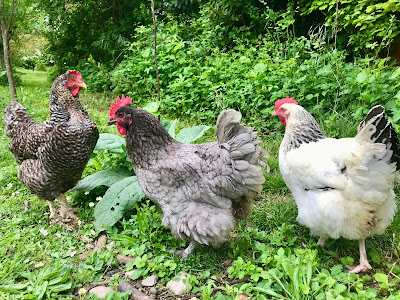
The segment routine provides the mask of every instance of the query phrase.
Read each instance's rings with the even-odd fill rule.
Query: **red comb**
[[[82,76],[80,72],[75,70],[70,70],[67,72],[74,74],[77,78],[78,79],[82,80]]]
[[[132,104],[132,99],[129,97],[125,97],[123,94],[121,98],[118,96],[115,102],[114,101],[111,107],[110,106],[110,111],[109,115],[110,117],[114,115],[117,110],[121,107],[123,107],[129,105],[131,102]]]
[[[291,97],[291,99],[288,95],[287,97],[276,101],[275,104],[275,110],[277,110],[282,104],[287,103],[293,103],[298,105],[298,102],[293,98],[295,97]]]

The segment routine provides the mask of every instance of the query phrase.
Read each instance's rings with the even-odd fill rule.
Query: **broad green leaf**
[[[167,133],[171,125],[171,122],[167,120],[161,120],[161,122],[162,126],[167,130]]]
[[[307,295],[310,291],[310,287],[309,286],[304,284],[300,284],[299,286],[303,294]]]
[[[380,283],[381,288],[387,288],[388,284],[388,276],[386,274],[382,273],[376,273],[374,276],[375,280],[381,283],[381,285]]]
[[[122,147],[122,145],[126,146],[126,141],[123,137],[112,134],[107,133],[103,133],[99,135],[99,138],[95,147],[95,150],[100,150],[104,149],[114,153],[124,153],[124,151]]]
[[[211,128],[210,126],[202,125],[198,126],[196,126],[182,129],[176,136],[176,140],[183,143],[189,143],[193,142],[202,136],[207,130]]]
[[[356,81],[360,83],[363,83],[367,81],[368,80],[368,76],[365,71],[360,72],[357,76]]]
[[[71,289],[73,285],[73,280],[71,279],[70,278],[67,282],[58,284],[53,286],[49,286],[49,290],[50,290],[55,293],[60,293],[58,292],[66,291]]]
[[[14,284],[4,285],[0,285],[0,290],[4,292],[11,293],[17,293],[26,288],[29,284],[30,283],[26,283],[24,284]]]
[[[175,139],[175,130],[177,121],[176,119],[171,122],[170,123],[170,127],[167,129],[169,130],[167,130],[171,137]]]
[[[42,299],[46,291],[48,285],[48,281],[44,281],[41,285],[35,287],[32,291],[33,294],[36,295],[38,300]]]
[[[128,211],[134,208],[137,203],[145,196],[138,183],[136,176],[130,176],[119,181],[113,184],[107,191],[100,202],[95,206],[94,215],[96,219],[95,226],[97,230],[102,230],[106,226],[112,226]]]
[[[135,270],[130,276],[130,279],[135,280],[139,278],[139,277],[143,275],[143,273],[144,273],[142,269],[137,269],[139,270]]]
[[[78,183],[72,190],[90,191],[95,188],[99,186],[111,186],[115,183],[129,176],[133,175],[132,171],[125,167],[120,167],[116,169],[109,169],[97,172],[91,175],[86,177],[78,182]]]
[[[142,108],[142,109],[155,115],[159,114],[158,113],[159,103],[157,102],[151,102],[149,103]]]

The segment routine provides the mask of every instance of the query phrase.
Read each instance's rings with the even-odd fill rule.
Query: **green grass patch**
[[[200,299],[234,299],[241,294],[251,295],[255,299],[371,299],[378,298],[399,299],[400,214],[396,215],[395,219],[384,235],[367,239],[367,251],[371,264],[376,270],[367,274],[359,275],[348,274],[344,264],[358,263],[358,242],[340,239],[328,241],[324,250],[316,246],[317,237],[310,236],[309,230],[296,222],[297,207],[279,172],[278,154],[283,128],[278,126],[272,137],[264,134],[263,143],[269,152],[268,163],[272,171],[265,174],[266,180],[262,194],[255,203],[251,216],[240,222],[230,241],[218,247],[199,246],[194,255],[184,262],[167,251],[183,247],[188,243],[175,240],[161,224],[161,211],[145,200],[119,222],[105,231],[109,239],[107,246],[101,253],[92,253],[88,258],[79,258],[80,254],[90,251],[100,232],[94,232],[94,208],[88,205],[106,192],[104,188],[96,188],[88,194],[81,192],[66,193],[72,203],[79,208],[78,214],[83,223],[76,230],[70,231],[63,227],[49,224],[47,202],[40,200],[32,194],[18,181],[17,174],[18,167],[7,147],[8,140],[1,131],[0,138],[0,299],[77,299],[80,287],[88,288],[88,283],[101,280],[107,271],[114,270],[122,272],[135,269],[135,277],[157,274],[162,285],[182,271],[190,274],[189,282],[193,285],[192,293],[201,293]],[[17,90],[20,101],[38,122],[48,119],[48,99],[51,83],[44,72],[21,71],[24,84]],[[100,132],[117,133],[115,127],[107,127],[108,111],[113,95],[88,93],[83,91],[81,97],[82,102],[98,125]],[[94,154],[85,171],[85,176],[121,163],[117,155],[99,151]],[[350,125],[340,118],[323,123],[324,132],[336,136],[347,136],[354,132],[356,125]],[[125,266],[117,265],[116,254],[133,255],[136,261]],[[9,101],[7,88],[0,87],[0,108],[2,112]],[[216,140],[211,130],[201,138],[201,142]],[[116,292],[116,284],[122,275],[114,275],[110,284]],[[183,118],[180,127],[200,124]],[[249,280],[230,286],[225,283],[245,278]],[[109,299],[123,299],[124,295],[116,293]],[[30,211],[24,212],[24,201],[29,201]]]

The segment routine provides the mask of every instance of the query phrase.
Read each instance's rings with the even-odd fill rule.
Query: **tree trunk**
[[[3,50],[4,52],[4,59],[7,75],[12,100],[15,100],[17,97],[16,90],[13,73],[11,61],[10,57],[9,44],[8,36],[8,32],[5,32],[2,27]]]
[[[4,0],[1,0],[0,15],[0,23],[3,46],[4,61],[6,69],[11,95],[12,100],[15,100],[17,97],[14,79],[13,73],[10,56],[9,45],[9,38],[8,34],[9,34],[12,22],[14,11],[14,6],[15,0],[11,0],[11,4],[9,18],[6,23],[5,16],[5,7]]]
[[[160,88],[159,73],[157,59],[157,32],[156,19],[154,5],[154,0],[151,0],[151,8],[153,21],[154,29],[154,50],[155,66],[157,82],[157,86],[158,104],[160,108],[161,99],[160,96]]]
[[[0,51],[0,71],[3,71],[4,69],[3,60],[3,56],[4,58],[2,51]]]

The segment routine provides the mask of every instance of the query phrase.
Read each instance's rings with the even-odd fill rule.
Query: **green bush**
[[[5,71],[0,71],[0,86],[8,86],[8,79],[6,71],[4,70]],[[14,68],[13,69],[14,81],[16,86],[20,86],[22,82],[22,80],[19,72]]]
[[[162,100],[161,106],[162,112],[175,116],[188,114],[201,120],[208,121],[216,118],[222,108],[230,108],[241,110],[246,122],[260,130],[272,131],[280,124],[270,118],[275,100],[289,95],[293,96],[312,113],[327,121],[338,112],[354,123],[359,122],[371,106],[378,104],[385,105],[396,122],[400,117],[398,106],[400,95],[399,68],[387,65],[387,60],[358,59],[349,63],[346,52],[328,49],[324,40],[317,34],[308,38],[302,37],[294,38],[277,28],[271,29],[271,33],[252,40],[236,32],[231,33],[236,45],[225,49],[219,46],[220,33],[224,32],[224,28],[213,27],[209,17],[203,15],[189,25],[176,22],[162,23],[158,25],[158,59]],[[153,32],[151,27],[137,27],[136,32],[136,41],[132,44],[126,57],[111,74],[112,87],[116,92],[129,94],[138,105],[154,100],[157,93],[152,38]],[[243,27],[238,32],[245,32],[247,28]],[[271,12],[271,18],[278,17]]]

